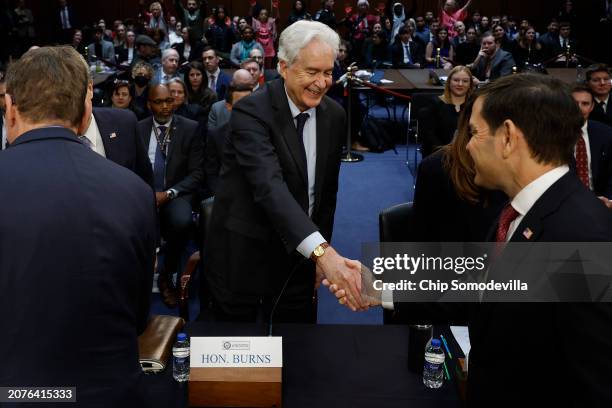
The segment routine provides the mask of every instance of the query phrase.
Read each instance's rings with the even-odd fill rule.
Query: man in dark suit
[[[153,188],[153,172],[147,154],[147,150],[137,132],[137,119],[133,112],[126,109],[94,108],[91,117],[85,124],[84,130],[80,131],[82,141],[98,154],[136,173],[145,182]]]
[[[424,48],[419,40],[413,37],[411,26],[407,25],[400,28],[398,33],[400,41],[394,43],[391,48],[393,68],[418,68],[424,63]]]
[[[59,6],[56,10],[55,21],[56,40],[62,44],[66,44],[70,43],[73,31],[79,27],[76,15],[72,6],[68,5],[67,0],[59,0]]]
[[[586,73],[586,83],[592,91],[595,97],[595,103],[593,111],[590,116],[591,119],[604,123],[612,127],[612,98],[611,96],[612,84],[608,65],[598,64],[589,68]]]
[[[521,74],[505,77],[476,91],[474,106],[469,106],[471,139],[466,148],[475,162],[475,184],[487,189],[503,191],[510,199],[493,228],[493,240],[501,244],[507,242],[612,242],[612,213],[580,181],[569,167],[583,120],[574,102],[561,81],[547,76]],[[473,406],[515,405],[525,401],[551,406],[609,406],[612,402],[611,376],[608,367],[612,366],[612,352],[602,352],[592,356],[584,350],[611,350],[612,336],[609,322],[612,317],[612,305],[608,303],[558,303],[482,303],[464,304],[468,309],[471,349],[469,359],[468,399]],[[384,303],[386,308],[394,308],[399,318],[408,321],[416,316],[432,323],[449,324],[449,313],[437,305],[393,302],[394,294],[376,292],[367,287],[376,304]],[[538,370],[526,369],[532,361],[537,361],[543,349],[552,350],[556,357],[547,363],[547,375],[543,377]],[[336,291],[332,284],[331,288],[343,303],[342,291]],[[546,110],[532,108],[547,105]]]
[[[4,367],[0,372],[0,387],[22,384],[33,386],[76,386],[76,406],[147,406],[141,388],[142,372],[138,359],[137,337],[147,325],[155,251],[155,207],[149,187],[131,172],[93,153],[77,139],[76,131],[91,114],[85,101],[88,87],[88,70],[80,55],[70,47],[45,47],[27,53],[10,67],[7,79],[7,126],[11,147],[0,155],[0,192],[2,199],[0,246],[0,309],[3,313],[0,322],[0,358]],[[22,111],[22,106],[32,110]]]
[[[573,164],[574,169],[583,183],[597,195],[604,198],[606,203],[612,196],[612,127],[590,119],[595,104],[594,96],[588,86],[578,85],[572,89],[572,95],[582,113],[584,120],[581,137],[576,146],[574,155],[576,160]]]
[[[95,63],[96,61],[100,61],[106,64],[107,63],[110,65],[115,63],[115,50],[112,42],[107,41],[103,39],[104,31],[102,28],[99,27],[95,29],[94,42],[87,46],[88,56],[88,60],[89,64]]]
[[[219,58],[217,55],[215,50],[211,47],[204,47],[202,54],[202,59],[205,67],[208,87],[216,92],[218,100],[223,100],[228,86],[231,80],[219,67]]]
[[[233,105],[243,98],[251,94],[252,90],[251,85],[237,84],[232,83],[228,89],[224,103],[224,108],[227,112],[227,118],[219,125],[209,128],[206,137],[206,152],[205,167],[207,188],[208,187],[214,195],[217,189],[218,180],[221,168],[223,151],[230,134],[229,118]]]
[[[476,60],[468,66],[472,71],[473,75],[481,81],[493,81],[501,77],[512,74],[512,68],[516,65],[511,53],[502,50],[492,34],[487,34],[481,38],[481,50]]]
[[[548,43],[544,48],[545,59],[552,60],[547,66],[560,67],[574,66],[577,64],[577,60],[573,55],[577,53],[578,43],[571,35],[571,26],[569,22],[562,22],[559,26],[559,36]]]
[[[206,280],[211,297],[215,316],[218,320],[255,321],[260,313],[268,319],[276,297],[279,301],[273,320],[300,322],[316,321],[315,284],[315,263],[320,274],[350,290],[351,296],[358,297],[358,271],[348,266],[352,262],[337,254],[328,243],[331,238],[336,201],[345,115],[341,107],[324,95],[332,83],[332,74],[339,36],[324,24],[302,20],[291,25],[281,33],[279,55],[282,80],[272,81],[264,88],[243,99],[232,108],[230,143],[225,146],[222,169],[210,226],[212,240],[206,242]],[[314,39],[300,49],[299,38],[311,33]],[[283,287],[283,297],[278,297]]]
[[[229,88],[236,88],[240,88],[240,93],[243,94],[248,91],[249,95],[253,90],[254,79],[248,71],[244,69],[237,69],[234,73],[229,87],[228,88],[225,99],[215,102],[211,107],[208,118],[207,129],[213,129],[220,127],[229,122],[231,111],[231,105],[233,105],[233,96],[228,98]],[[241,97],[246,95],[240,95]]]
[[[154,188],[159,215],[161,234],[166,241],[164,266],[159,272],[158,285],[164,303],[170,307],[175,307],[177,303],[176,292],[172,283],[172,275],[178,271],[181,254],[185,247],[193,224],[192,215],[193,204],[197,202],[197,193],[203,186],[203,146],[197,122],[173,114],[172,110],[174,101],[166,85],[156,85],[150,88],[148,106],[154,116],[138,122],[138,133],[147,149],[154,176]]]

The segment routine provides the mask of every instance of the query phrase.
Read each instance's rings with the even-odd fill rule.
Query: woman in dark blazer
[[[181,33],[184,42],[172,44],[172,47],[178,52],[179,56],[179,64],[181,65],[201,58],[202,54],[203,46],[202,42],[195,36],[193,28],[189,27],[183,27]]]
[[[472,74],[470,70],[464,66],[457,66],[449,74],[445,85],[444,94],[435,99],[433,103],[423,108],[419,112],[419,133],[421,140],[421,151],[424,158],[430,155],[438,148],[451,142],[457,128],[457,121],[463,105],[472,92],[474,87]]]

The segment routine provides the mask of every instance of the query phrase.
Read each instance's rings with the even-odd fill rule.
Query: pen
[[[443,365],[444,371],[446,375],[448,381],[449,380],[450,382],[451,376],[450,378],[450,374],[447,367],[446,362],[444,362]]]
[[[444,347],[445,348],[448,355],[451,360],[453,358],[447,343],[446,340],[443,335],[440,335],[440,337],[443,343]]]

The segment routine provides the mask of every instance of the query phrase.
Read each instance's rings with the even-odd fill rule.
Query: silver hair
[[[340,42],[340,39],[337,33],[326,25],[319,22],[302,20],[292,24],[282,32],[279,41],[278,59],[286,62],[289,67],[294,62],[300,51],[308,45],[311,41],[317,40],[326,44],[333,50],[334,60],[337,55]]]
[[[173,48],[169,48],[162,51],[162,55],[161,58],[162,62],[166,60],[170,55],[171,54],[175,54],[178,58],[179,56],[178,52],[174,49]]]
[[[187,101],[188,93],[188,92],[185,81],[179,77],[174,77],[170,79],[169,79],[167,83],[166,82],[166,87],[169,87],[173,83],[177,83],[181,85],[185,94],[185,98]]]

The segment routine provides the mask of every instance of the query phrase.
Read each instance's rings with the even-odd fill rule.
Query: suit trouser
[[[192,194],[178,197],[164,205],[159,212],[161,234],[166,242],[164,268],[163,276],[169,279],[174,272],[179,272],[181,254],[186,246],[193,228],[192,207]]]

